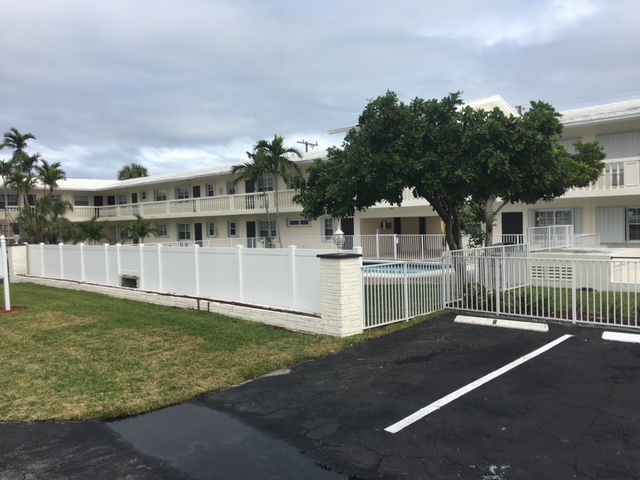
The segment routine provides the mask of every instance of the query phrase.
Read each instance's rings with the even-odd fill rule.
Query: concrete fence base
[[[63,280],[26,276],[13,276],[13,282],[27,282],[51,287],[96,293],[118,298],[177,308],[198,310],[261,323],[300,332],[338,336],[346,336],[344,332],[317,316],[307,315],[279,310],[223,303],[210,299],[202,299],[149,292],[129,288],[104,286]]]

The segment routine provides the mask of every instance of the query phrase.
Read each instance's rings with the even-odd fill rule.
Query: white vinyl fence
[[[29,275],[105,285],[131,287],[149,291],[214,299],[224,301],[288,309],[301,312],[317,314],[321,312],[320,262],[316,255],[327,251],[300,249],[292,247],[286,249],[210,248],[166,248],[160,245],[105,245],[99,246],[77,245],[40,245],[28,245]]]

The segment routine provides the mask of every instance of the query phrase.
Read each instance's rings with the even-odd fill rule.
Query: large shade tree
[[[381,201],[400,206],[406,189],[427,200],[445,224],[446,241],[451,250],[463,248],[464,211],[469,202],[487,206],[492,214],[494,203],[499,197],[508,202],[522,201],[528,203],[555,198],[573,187],[587,185],[597,179],[602,170],[602,151],[594,144],[578,145],[579,154],[571,155],[557,143],[563,130],[557,113],[548,103],[532,102],[530,111],[522,117],[506,116],[498,109],[486,111],[464,106],[459,93],[451,94],[441,100],[425,100],[418,98],[407,104],[400,101],[395,93],[388,92],[368,104],[359,118],[358,126],[347,134],[341,148],[329,148],[327,161],[316,161],[309,169],[307,178],[299,180],[294,200],[303,206],[303,214],[309,218],[330,215],[337,218],[351,216],[357,211],[363,211]]]

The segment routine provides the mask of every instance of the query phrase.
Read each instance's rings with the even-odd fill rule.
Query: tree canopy
[[[136,178],[145,177],[149,175],[147,168],[139,164],[135,163],[131,163],[131,164],[123,166],[117,173],[117,180],[124,180]]]
[[[604,154],[598,144],[577,144],[577,154],[570,154],[558,141],[563,131],[559,115],[550,104],[532,101],[530,110],[523,116],[506,115],[497,108],[489,111],[465,107],[458,93],[452,93],[441,100],[416,98],[408,104],[402,103],[394,92],[388,92],[368,104],[359,118],[358,126],[347,134],[341,148],[329,148],[327,161],[316,161],[309,169],[307,178],[299,180],[295,201],[303,206],[303,214],[310,219],[329,214],[334,217],[348,217],[381,201],[400,206],[406,188],[416,196],[425,198],[446,225],[446,239],[450,249],[461,249],[465,208],[471,203],[485,206],[492,216],[494,201],[534,203],[540,200],[551,200],[573,187],[585,186],[596,180],[602,171]]]

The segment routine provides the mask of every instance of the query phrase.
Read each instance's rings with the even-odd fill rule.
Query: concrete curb
[[[458,315],[454,321],[454,322],[459,323],[484,326],[488,326],[532,331],[541,332],[548,332],[549,329],[546,323],[529,322],[525,321],[519,321],[500,319],[494,319],[482,317],[475,317],[462,315]]]
[[[605,332],[601,335],[603,340],[607,340],[623,342],[630,343],[640,343],[640,334],[636,334],[616,332]]]

